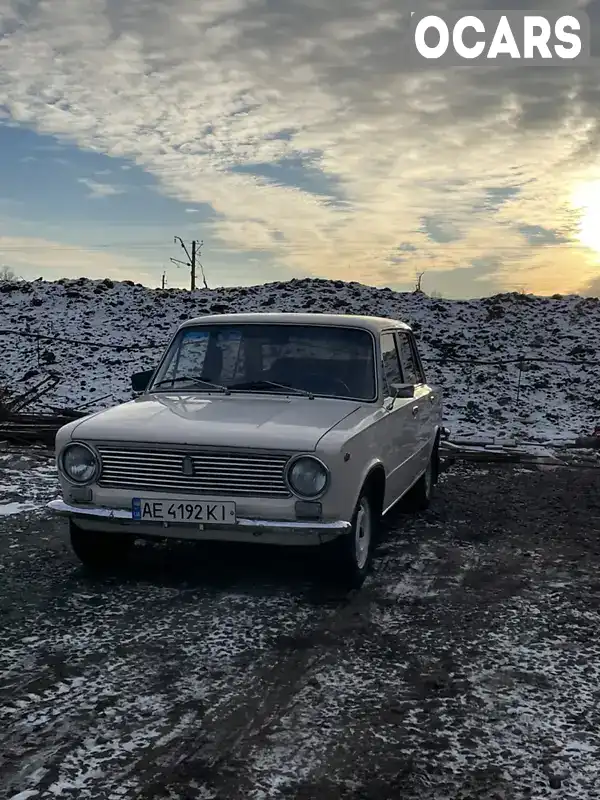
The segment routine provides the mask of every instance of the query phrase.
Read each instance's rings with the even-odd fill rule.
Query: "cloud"
[[[79,178],[78,182],[88,187],[90,191],[88,197],[93,198],[104,198],[122,194],[126,191],[124,188],[104,183],[102,183],[86,178]]]
[[[3,262],[24,278],[32,280],[40,276],[52,281],[60,277],[80,277],[101,278],[108,277],[118,280],[131,279],[154,286],[157,282],[156,276],[149,273],[144,262],[120,254],[70,245],[57,241],[40,238],[7,236],[0,235],[0,250]]]
[[[544,250],[547,267],[541,267],[538,243],[531,244],[516,229],[519,224],[564,232],[572,214],[571,184],[599,175],[600,87],[597,68],[506,68],[408,71],[403,65],[399,37],[411,6],[403,0],[278,0],[277,4],[256,0],[131,0],[127,3],[72,0],[26,5],[9,27],[0,52],[0,97],[11,119],[91,150],[130,160],[156,177],[163,192],[188,204],[210,204],[217,211],[211,230],[225,249],[267,251],[289,270],[373,282],[410,279],[422,269],[458,270],[493,251],[502,259],[500,280],[530,280],[533,291],[549,285],[550,273],[560,283],[589,280],[589,253],[576,249]],[[253,165],[303,163],[315,161],[311,181],[272,181],[253,173]],[[118,192],[119,188],[82,180],[97,198]],[[335,186],[338,204],[317,190],[320,186]],[[409,243],[415,250],[398,254],[399,243]],[[464,1],[444,4],[462,10]]]
[[[589,296],[596,297],[600,297],[600,275],[591,280],[583,287],[582,294]]]

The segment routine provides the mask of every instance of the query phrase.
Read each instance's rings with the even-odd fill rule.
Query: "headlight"
[[[315,457],[309,456],[303,456],[294,460],[290,465],[287,471],[287,481],[289,486],[293,493],[302,498],[311,499],[318,497],[326,490],[329,480],[329,471],[325,465]]]
[[[60,464],[64,473],[69,479],[75,483],[83,484],[91,482],[97,474],[98,468],[98,461],[96,456],[90,448],[81,444],[71,444],[66,446],[62,452],[60,459]]]

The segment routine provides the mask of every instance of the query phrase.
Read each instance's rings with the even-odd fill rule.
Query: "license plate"
[[[234,502],[193,502],[182,500],[152,500],[141,498],[132,498],[132,519],[138,521],[152,521],[197,524],[236,524],[236,506]]]

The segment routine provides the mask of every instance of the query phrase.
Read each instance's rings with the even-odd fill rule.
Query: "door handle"
[[[419,406],[413,406],[412,411],[412,415],[415,416],[418,414],[419,410]]]

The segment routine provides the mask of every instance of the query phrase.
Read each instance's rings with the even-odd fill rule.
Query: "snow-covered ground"
[[[44,510],[47,502],[55,498],[60,492],[54,458],[42,448],[10,448],[0,451],[0,526],[3,518],[37,510]]]
[[[387,520],[371,576],[360,592],[342,597],[317,578],[313,553],[286,553],[262,546],[206,548],[180,542],[140,547],[127,572],[92,576],[81,570],[68,544],[65,521],[35,511],[0,519],[0,797],[12,800],[308,800],[554,800],[598,800],[600,781],[600,638],[600,520],[596,471],[589,469],[538,470],[457,465],[441,476],[432,508],[414,517],[397,513]],[[0,461],[0,481],[16,489],[32,475],[20,452]]]
[[[383,315],[411,323],[419,337],[430,380],[444,388],[446,422],[454,436],[560,442],[591,431],[600,417],[600,398],[597,393],[600,333],[600,301],[594,298],[566,297],[543,298],[513,293],[479,300],[462,301],[438,299],[351,283],[310,279],[254,286],[189,292],[182,290],[151,290],[138,284],[80,279],[53,283],[42,281],[0,284],[0,340],[3,350],[0,383],[22,390],[36,382],[44,371],[58,372],[63,380],[44,401],[48,404],[73,406],[88,403],[91,410],[130,398],[130,373],[153,365],[172,332],[181,321],[195,315],[239,311],[303,311]],[[523,356],[541,361],[526,363],[520,381],[517,363],[477,364],[481,361],[503,362]],[[60,342],[59,337],[99,344],[110,343],[122,350]],[[13,334],[24,330],[53,337],[52,341],[41,341]],[[146,351],[126,349],[146,345]],[[553,359],[578,363],[553,363]]]

